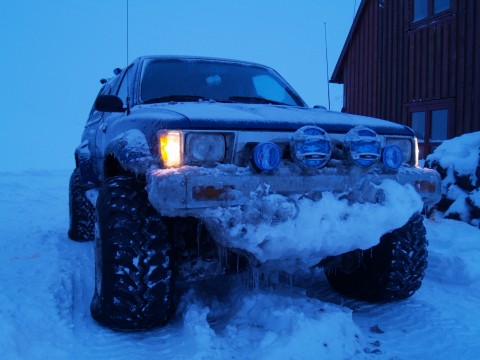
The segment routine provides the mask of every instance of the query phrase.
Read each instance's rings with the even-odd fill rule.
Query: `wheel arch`
[[[116,137],[109,142],[105,149],[105,153],[103,167],[104,178],[106,179],[113,176],[124,175],[128,174],[138,176],[145,175],[148,169],[152,166],[158,165],[158,161],[152,154],[145,136],[139,129],[133,129],[125,132]]]
[[[93,161],[91,153],[88,147],[89,143],[86,139],[75,149],[74,157],[75,161],[75,166],[78,170],[81,183],[88,186],[98,183],[98,179],[95,174],[93,165]]]

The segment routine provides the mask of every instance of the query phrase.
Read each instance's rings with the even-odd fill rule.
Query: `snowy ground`
[[[283,286],[276,290],[254,290],[246,288],[237,278],[229,279],[229,292],[216,293],[208,289],[201,291],[193,289],[184,296],[177,314],[170,326],[149,332],[119,333],[100,327],[90,318],[89,305],[93,289],[93,243],[74,243],[67,238],[68,208],[67,200],[69,171],[37,171],[33,172],[0,173],[0,359],[317,359],[410,359],[414,358],[437,359],[477,359],[480,355],[480,230],[461,222],[440,219],[425,221],[430,247],[429,266],[423,286],[411,299],[394,304],[374,305],[346,299],[333,292],[320,274],[304,281],[311,284],[308,288]]]

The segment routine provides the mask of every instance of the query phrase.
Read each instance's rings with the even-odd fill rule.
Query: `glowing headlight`
[[[225,156],[225,138],[223,134],[207,133],[191,133],[186,136],[186,146],[185,148],[186,162],[192,164],[210,164],[223,161]]]
[[[305,169],[317,168],[321,168],[327,164],[331,156],[331,143],[329,135],[321,128],[314,126],[306,126],[297,130],[292,137],[290,144],[291,155],[294,161],[300,166]]]
[[[384,165],[388,168],[392,170],[395,170],[399,168],[403,162],[403,153],[401,149],[396,145],[387,145],[383,150],[382,158],[383,160]]]
[[[412,141],[410,139],[404,138],[387,138],[386,141],[386,145],[394,145],[398,146],[401,150],[403,154],[403,162],[409,163],[412,159],[412,149],[414,149],[414,145],[412,145]]]
[[[274,143],[267,142],[269,143],[262,143],[257,145],[254,150],[253,157],[254,164],[259,170],[267,172],[273,171],[280,163],[281,155],[279,147]]]
[[[159,140],[159,144],[160,154],[165,168],[174,167],[180,167],[182,164],[182,133],[179,131],[165,131],[160,134]]]
[[[382,146],[382,139],[376,132],[364,126],[357,126],[350,130],[345,137],[345,145],[351,159],[357,164],[364,167],[370,166],[376,163],[380,157]]]

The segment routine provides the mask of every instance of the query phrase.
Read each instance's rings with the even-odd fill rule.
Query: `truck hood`
[[[176,102],[142,105],[134,107],[131,116],[148,117],[168,123],[172,126],[172,120],[187,126],[192,129],[253,130],[293,131],[304,125],[317,125],[328,132],[337,133],[347,133],[353,126],[364,125],[383,135],[404,135],[413,136],[413,132],[408,127],[379,119],[319,109],[290,106],[263,104],[226,103],[204,101],[202,102]]]

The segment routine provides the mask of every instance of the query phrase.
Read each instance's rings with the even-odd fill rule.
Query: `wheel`
[[[130,177],[114,177],[107,180],[100,191],[97,203],[98,230],[95,239],[96,272],[95,277],[95,292],[91,305],[92,316],[100,323],[116,330],[136,330],[152,328],[166,323],[173,312],[174,262],[165,219],[158,214],[148,201],[145,185]]]
[[[425,229],[422,215],[416,214],[402,227],[384,235],[378,245],[364,251],[358,250],[339,256],[338,266],[325,270],[326,277],[334,289],[350,297],[373,302],[382,302],[405,299],[411,296],[420,288],[427,265],[427,242]]]
[[[69,189],[69,209],[70,221],[68,233],[69,238],[76,241],[88,241],[94,239],[94,216],[95,208],[86,195],[86,191],[90,190],[90,188],[85,186],[81,182],[79,170],[77,167],[73,172],[70,178]]]

